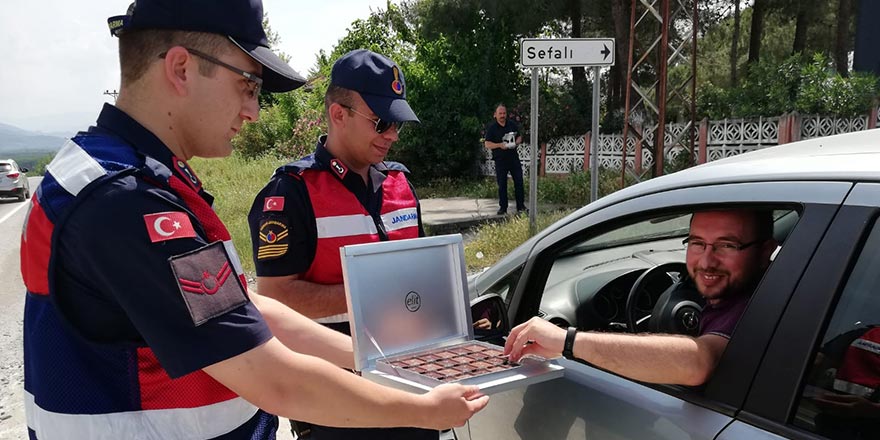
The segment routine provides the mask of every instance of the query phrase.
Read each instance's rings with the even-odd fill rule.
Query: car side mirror
[[[506,307],[503,299],[500,295],[493,293],[478,296],[474,299],[470,303],[474,334],[476,340],[491,342],[503,341],[502,337],[508,333],[509,325]]]
[[[27,168],[22,167],[21,169],[20,167],[20,171],[23,173],[26,173],[30,170]]]

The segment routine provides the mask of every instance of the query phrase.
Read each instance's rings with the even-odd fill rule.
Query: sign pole
[[[593,66],[593,92],[592,115],[592,130],[590,138],[591,139],[590,146],[590,184],[591,188],[590,195],[590,202],[596,201],[598,197],[598,152],[599,130],[600,82],[600,66]]]
[[[531,70],[531,114],[530,133],[531,155],[529,179],[529,228],[530,236],[534,236],[537,232],[536,218],[537,204],[537,183],[538,141],[538,104],[539,94],[538,92],[539,78],[538,72],[540,68],[534,67]]]
[[[530,235],[536,235],[537,180],[538,144],[538,88],[539,82],[538,69],[544,67],[593,66],[593,86],[592,133],[590,145],[584,147],[590,149],[590,202],[595,201],[598,197],[598,165],[599,107],[600,98],[599,85],[599,76],[600,66],[614,66],[614,55],[615,40],[611,38],[589,38],[547,39],[525,38],[520,40],[520,63],[523,67],[532,69],[531,90],[531,150],[529,206]]]

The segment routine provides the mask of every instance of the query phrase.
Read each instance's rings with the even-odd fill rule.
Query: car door
[[[596,438],[627,439],[713,439],[733,420],[759,364],[762,347],[768,344],[775,324],[817,244],[852,185],[832,182],[768,182],[717,185],[667,191],[633,198],[589,214],[542,238],[534,247],[512,292],[508,296],[510,322],[519,323],[536,316],[555,250],[573,238],[606,230],[617,222],[666,210],[695,210],[709,206],[730,206],[754,204],[798,204],[801,217],[789,236],[788,241],[765,276],[733,337],[713,379],[701,391],[675,386],[642,384],[579,362],[562,359],[557,361],[566,368],[563,378],[493,395],[487,408],[473,417],[465,427],[456,430],[459,439],[577,439]]]
[[[835,218],[792,296],[763,358],[742,410],[735,421],[719,436],[719,440],[746,438],[844,439],[880,439],[880,391],[872,393],[870,389],[880,382],[880,344],[870,341],[869,331],[880,328],[880,208],[880,184],[861,183],[856,185]],[[852,360],[867,362],[853,368]]]

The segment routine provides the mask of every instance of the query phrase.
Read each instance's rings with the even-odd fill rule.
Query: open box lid
[[[352,245],[340,249],[346,298],[349,312],[355,358],[355,368],[359,371],[375,366],[375,361],[384,355],[388,357],[428,347],[468,341],[473,339],[472,319],[469,305],[462,238],[460,234]]]

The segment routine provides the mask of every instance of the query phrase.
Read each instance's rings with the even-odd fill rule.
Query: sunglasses
[[[227,69],[244,77],[247,81],[246,95],[248,99],[256,99],[260,93],[263,81],[259,76],[236,67],[219,60],[205,53],[195,49],[184,47],[188,52],[211,63]],[[159,55],[159,58],[165,58],[168,52],[164,52]]]
[[[340,104],[343,107],[369,120],[375,124],[375,130],[377,134],[381,134],[389,130],[392,126],[395,127],[397,133],[400,134],[405,123],[404,121],[389,121],[383,120],[379,118],[374,119],[367,115],[358,111],[351,107],[346,105]]]

